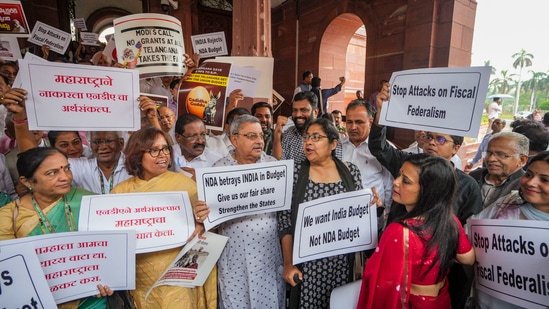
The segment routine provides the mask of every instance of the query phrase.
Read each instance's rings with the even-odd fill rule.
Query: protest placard
[[[137,247],[135,252],[140,253],[157,251],[182,246],[192,234],[195,228],[194,219],[192,208],[187,192],[151,192],[149,193],[133,193],[83,196],[82,200],[79,221],[79,230],[88,231],[115,230],[136,230]]]
[[[186,244],[174,260],[147,293],[147,296],[154,287],[162,285],[167,285],[189,287],[203,286],[205,282],[219,258],[228,240],[228,237],[206,231],[203,235],[198,235]]]
[[[227,55],[228,53],[224,30],[219,32],[210,33],[195,35],[191,36],[192,43],[194,52],[200,54],[200,58],[205,58],[210,57]]]
[[[292,159],[272,162],[230,166],[221,166],[210,168],[202,168],[196,169],[197,188],[199,199],[206,201],[211,210],[208,218],[204,221],[204,225],[207,230],[225,221],[249,215],[283,210],[291,207],[294,168]]]
[[[19,62],[22,87],[28,90],[26,104],[28,120],[30,130],[74,130],[97,131],[135,131],[140,129],[140,111],[138,107],[139,84],[137,71],[110,67],[90,66],[83,70],[82,65],[51,62],[36,62],[23,60]]]
[[[0,1],[0,35],[11,35],[19,37],[24,37],[28,36],[29,32],[29,26],[20,1]]]
[[[549,222],[545,221],[521,220],[469,220],[467,223],[475,252],[476,260],[475,270],[476,288],[481,291],[494,297],[525,308],[547,308],[549,304],[549,270],[547,262],[549,254],[549,243],[546,236],[549,231]]]
[[[1,250],[13,246],[26,246],[35,249],[46,280],[57,304],[98,294],[97,284],[107,285],[114,290],[130,290],[135,288],[135,231],[104,231],[102,232],[70,232],[49,234],[2,241]]]
[[[231,63],[232,65],[244,67],[250,67],[260,72],[258,77],[254,99],[255,102],[260,101],[264,101],[272,103],[273,76],[274,64],[274,58],[270,57],[248,57],[240,56],[236,57],[232,56],[221,56],[214,59],[218,62]]]
[[[168,15],[160,14],[145,13],[125,16],[114,20],[116,50],[118,62],[126,67],[138,69],[142,78],[159,76],[182,75],[187,71],[184,61],[184,57],[185,51],[181,23],[177,18]]]
[[[81,42],[82,45],[97,46],[99,45],[98,38],[98,34],[91,32],[81,32],[80,35],[82,41]]]
[[[299,204],[293,241],[293,265],[304,262],[325,257],[371,249],[377,247],[377,213],[374,205],[370,206],[369,204],[373,197],[370,189],[365,189],[358,191],[353,191],[322,198]]]
[[[235,89],[241,89],[245,99],[238,103],[240,107],[250,108],[255,96],[260,72],[251,67],[244,67],[212,61],[207,61],[198,68],[184,81],[180,85],[178,93],[178,109],[184,113],[190,113],[202,118],[207,129],[222,130],[224,123],[225,110],[229,97],[231,91]]]
[[[0,58],[5,60],[14,61],[15,61],[22,58],[18,42],[16,37],[14,36],[0,36]]]
[[[73,20],[74,26],[76,29],[80,29],[82,31],[87,31],[87,27],[84,18],[76,18]]]
[[[30,36],[29,35],[28,41],[37,45],[40,46],[46,45],[50,47],[50,50],[54,51],[62,55],[64,53],[71,41],[71,34],[41,22],[37,21]]]
[[[440,68],[416,69],[396,72],[392,74],[390,82],[390,100],[383,106],[380,117],[380,124],[395,127],[436,132],[454,135],[476,137],[479,131],[490,74],[491,67]]]
[[[56,304],[52,294],[46,281],[37,256],[33,247],[23,244],[8,246],[0,246],[0,303],[3,308],[55,308]]]

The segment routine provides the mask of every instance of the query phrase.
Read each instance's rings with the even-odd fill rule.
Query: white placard
[[[79,220],[79,230],[89,231],[112,230],[136,230],[137,247],[135,252],[142,253],[164,250],[184,245],[195,229],[192,207],[187,192],[172,192],[132,193],[84,196],[82,199]]]
[[[200,57],[203,58],[228,55],[226,40],[224,30],[219,32],[209,33],[205,34],[195,35],[191,36],[192,43],[194,52],[200,54]]]
[[[76,18],[73,20],[74,26],[76,29],[80,29],[82,31],[87,31],[87,27],[84,18]]]
[[[26,105],[29,126],[29,130],[59,130],[63,131],[72,130],[97,131],[135,131],[140,129],[140,111],[137,107],[139,92],[138,71],[117,68],[96,66],[87,66],[84,71],[82,65],[74,64],[50,62],[33,62],[24,60],[19,62],[22,87],[28,90]]]
[[[377,213],[374,205],[369,207],[372,196],[371,189],[358,190],[321,198],[300,204],[295,225],[293,244],[293,263],[296,264],[325,257],[371,249],[377,247]]]
[[[187,69],[184,63],[183,55],[185,52],[181,22],[176,18],[168,15],[160,14],[145,13],[125,16],[114,20],[115,38],[118,62],[124,66],[130,68],[135,68],[139,70],[142,78],[159,76],[174,75],[182,75],[186,73]]]
[[[549,222],[545,221],[519,220],[469,220],[467,224],[470,230],[469,236],[471,237],[476,256],[475,275],[477,289],[502,300],[526,308],[547,308],[549,304],[549,270],[548,266],[549,256],[549,242],[547,238],[549,231]]]
[[[19,46],[17,39],[17,37],[13,36],[0,36],[0,58],[5,59],[3,60],[15,61],[22,58]]]
[[[39,62],[46,63],[48,62],[45,58],[39,57],[29,52],[27,52],[24,57],[23,59],[28,62]],[[12,88],[23,88],[22,81],[22,74],[17,74],[13,83]],[[24,63],[20,60],[18,60],[18,65],[20,69]]]
[[[37,21],[28,39],[28,41],[37,45],[40,46],[46,45],[50,47],[50,50],[54,51],[62,55],[64,53],[71,41],[71,34],[41,22]]]
[[[249,215],[284,210],[291,207],[294,168],[292,159],[274,162],[229,166],[221,166],[209,168],[196,168],[197,187],[199,199],[205,201],[210,208],[210,214],[203,224],[207,230],[225,221]]]
[[[107,285],[113,290],[130,290],[135,289],[135,231],[104,231],[102,232],[71,232],[48,234],[3,241],[1,243],[1,251],[8,247],[22,245],[34,248],[50,290],[57,304],[98,294],[97,284]]]
[[[464,67],[462,68],[434,68],[409,70],[396,72],[392,74],[390,82],[390,101],[383,106],[380,117],[380,124],[395,127],[436,132],[461,136],[478,136],[490,74],[492,67]]]
[[[98,34],[91,32],[82,32],[81,31],[80,36],[82,40],[81,44],[83,45],[98,46],[99,46],[98,41]]]
[[[2,308],[55,308],[56,304],[45,278],[37,256],[33,248],[25,244],[17,244],[19,245],[6,246],[0,245],[0,304],[2,304]]]
[[[274,62],[274,58],[270,57],[234,56],[236,57],[228,56],[222,56],[220,57],[216,57],[214,61],[221,62],[225,62],[244,67],[252,67],[256,70],[260,71],[261,73],[257,82],[257,87],[256,91],[255,98],[261,98],[266,99],[271,102],[272,98],[273,80]]]

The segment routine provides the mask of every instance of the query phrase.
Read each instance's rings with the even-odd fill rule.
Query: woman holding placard
[[[352,263],[351,255],[339,255],[323,258],[294,265],[292,261],[293,248],[294,218],[300,203],[345,192],[363,189],[360,172],[354,164],[341,162],[335,155],[335,150],[338,143],[339,135],[338,129],[328,119],[316,119],[307,127],[303,147],[307,160],[295,166],[292,210],[279,212],[279,232],[281,240],[284,264],[283,279],[293,287],[290,298],[290,308],[328,308],[330,294],[333,289],[347,283],[351,279]]]
[[[366,264],[357,308],[451,308],[447,276],[450,269],[455,260],[463,264],[473,265],[475,258],[474,251],[458,219],[452,213],[452,200],[456,186],[456,180],[453,166],[446,159],[425,154],[416,154],[409,157],[401,167],[400,174],[393,182],[393,205],[391,209],[393,220],[386,228],[374,253]]]
[[[155,192],[170,191],[187,191],[191,202],[195,206],[197,202],[197,192],[196,183],[183,174],[173,172],[168,170],[172,163],[171,156],[173,152],[170,140],[162,130],[152,127],[147,127],[133,133],[129,139],[124,151],[126,158],[125,165],[128,172],[132,177],[120,183],[114,187],[111,193]],[[194,288],[164,285],[153,288],[147,298],[146,295],[148,291],[170,265],[180,251],[181,247],[170,249],[136,255],[136,289],[131,291],[138,308],[187,308],[204,308],[215,309],[217,304],[216,270],[213,270],[203,286]],[[197,223],[195,233],[202,233],[204,229],[203,225]],[[145,104],[143,99],[141,107]]]
[[[0,240],[4,240],[53,233],[76,231],[77,227],[82,196],[94,194],[85,190],[71,187],[72,175],[66,154],[56,148],[32,148],[20,154],[17,163],[17,167],[21,183],[27,187],[30,192],[19,199],[8,204],[0,209]],[[107,297],[89,297],[82,299],[60,304],[58,308],[95,308],[100,309],[107,308]],[[112,290],[106,286],[98,286],[100,296],[109,296],[113,294]]]
[[[474,219],[491,219],[514,220],[528,220],[549,221],[549,151],[543,151],[534,156],[526,168],[526,172],[520,179],[520,189],[512,191],[505,196],[498,199],[491,205],[478,214],[471,217]],[[477,304],[479,308],[519,308],[521,307],[503,301],[477,290],[476,293]]]

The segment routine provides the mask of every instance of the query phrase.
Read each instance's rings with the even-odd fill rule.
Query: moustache
[[[198,147],[204,148],[205,146],[205,144],[201,143],[197,143],[193,145],[193,148],[200,148]]]

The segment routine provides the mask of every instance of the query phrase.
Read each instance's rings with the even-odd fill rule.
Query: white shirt
[[[212,167],[214,163],[224,157],[215,151],[212,150],[206,147],[201,155],[196,157],[189,161],[182,155],[175,157],[175,162],[178,167],[176,172],[182,173],[189,177],[192,177],[192,175],[182,170],[181,167],[188,167],[196,169],[206,167]]]
[[[492,102],[488,107],[488,119],[496,119],[502,111],[502,107],[496,102]]]
[[[222,157],[225,157],[234,151],[235,147],[234,146],[231,142],[227,134],[225,132],[220,135],[214,136],[216,135],[211,135],[207,136],[206,144],[210,149],[222,155]]]
[[[106,178],[98,167],[96,159],[78,158],[69,158],[69,163],[70,163],[73,176],[72,186],[81,188],[99,194],[108,194],[112,188],[121,182],[131,177],[128,173],[124,165],[125,158],[123,154],[121,154],[116,167],[111,176],[114,177],[111,185],[110,179]],[[101,187],[101,177],[103,181],[103,191]]]
[[[368,138],[357,147],[347,138],[343,138],[341,141],[343,149],[343,161],[355,164],[359,169],[361,173],[363,188],[367,188],[376,187],[378,193],[382,199],[385,206],[388,207],[392,204],[392,191],[393,185],[392,183],[394,179],[390,173],[371,153],[368,147]]]

